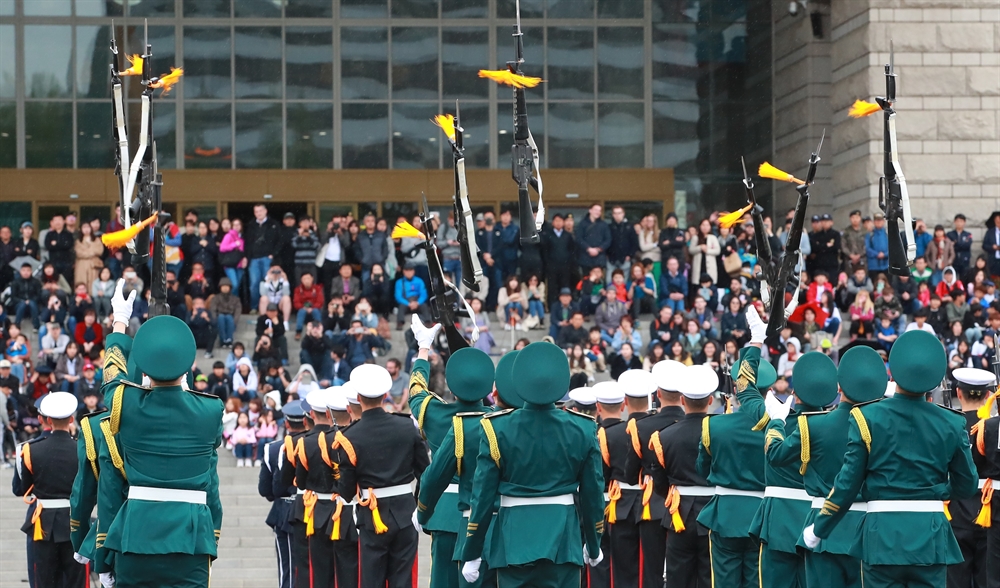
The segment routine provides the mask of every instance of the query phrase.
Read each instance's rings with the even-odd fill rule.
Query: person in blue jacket
[[[397,280],[395,287],[395,300],[398,306],[397,317],[397,330],[402,330],[404,324],[408,321],[409,315],[415,312],[424,318],[428,313],[425,304],[428,298],[427,288],[423,280],[415,276],[415,268],[408,265],[403,270],[403,276]]]
[[[888,237],[886,230],[884,216],[881,212],[877,212],[874,216],[874,228],[865,238],[866,253],[868,269],[870,274],[874,275],[878,272],[883,272],[887,271],[889,266]]]

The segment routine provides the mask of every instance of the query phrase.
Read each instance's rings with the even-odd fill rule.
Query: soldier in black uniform
[[[291,531],[291,558],[292,580],[294,588],[310,588],[308,539],[305,534],[306,526],[302,518],[304,510],[303,501],[304,489],[296,489],[295,482],[297,459],[297,442],[314,425],[308,411],[309,407],[304,400],[299,400],[297,409],[304,414],[299,424],[294,417],[286,425],[288,432],[279,450],[277,465],[280,474],[275,481],[284,491],[294,496],[286,525]]]
[[[272,442],[266,445],[263,452],[264,457],[259,476],[258,493],[273,503],[265,522],[273,529],[278,563],[279,588],[293,588],[294,574],[292,555],[292,505],[296,497],[295,487],[281,484],[281,466],[284,456],[285,440]],[[300,434],[305,432],[304,421],[304,411],[301,406],[301,401],[296,400],[284,405],[282,409],[285,421],[286,436],[290,441],[296,433]]]
[[[33,558],[32,565],[28,571],[33,585],[38,588],[82,586],[88,581],[86,565],[76,562],[70,536],[70,498],[77,469],[77,443],[69,433],[78,404],[76,397],[68,392],[49,393],[40,401],[39,412],[43,425],[51,431],[49,435],[37,438],[23,444],[18,449],[15,472],[12,482],[13,493],[24,498],[29,505],[22,531],[28,534]]]
[[[984,487],[982,492],[989,495],[988,507],[984,505],[977,520],[982,524],[987,524],[987,548],[986,565],[987,571],[986,588],[1000,588],[1000,415],[981,420],[972,443],[973,451],[986,458],[987,463],[985,472],[988,476],[988,480],[981,480]],[[1000,392],[994,392],[994,402]]]
[[[426,445],[408,415],[385,413],[382,404],[392,385],[391,376],[383,367],[372,364],[364,364],[354,369],[351,375],[350,386],[358,392],[362,413],[360,420],[337,434],[335,447],[338,451],[341,465],[338,487],[344,499],[353,499],[358,494],[357,520],[360,546],[360,588],[376,588],[412,586],[414,566],[418,543],[418,532],[413,523],[416,501],[411,485],[430,463]]]
[[[709,538],[708,530],[697,523],[697,517],[714,493],[714,489],[704,477],[699,474],[696,466],[699,444],[702,434],[702,423],[713,400],[712,395],[718,386],[718,377],[710,367],[703,365],[686,367],[675,377],[685,415],[683,419],[651,435],[650,444],[656,457],[656,461],[649,464],[656,494],[667,497],[668,507],[662,523],[667,529],[666,558],[666,574],[671,588],[709,588],[712,584]]]
[[[665,360],[655,364],[651,373],[638,370],[627,370],[619,379],[619,383],[643,391],[650,389],[656,392],[660,403],[660,410],[636,421],[638,445],[641,452],[630,451],[626,460],[625,479],[640,479],[643,490],[641,517],[638,523],[642,558],[642,586],[658,586],[662,584],[666,557],[666,530],[661,524],[667,510],[664,504],[665,495],[656,494],[650,475],[653,467],[657,465],[657,456],[649,445],[651,435],[683,419],[684,414],[678,389],[679,378],[686,366],[680,362]]]
[[[333,534],[333,545],[336,561],[337,586],[358,586],[359,568],[358,533],[355,517],[356,500],[340,495],[338,486],[336,499],[340,506],[335,508],[335,514],[339,510],[339,526]],[[345,387],[333,387],[327,400],[329,409],[335,430],[344,431],[353,424],[348,408],[349,404],[349,390]],[[335,479],[339,476],[340,459],[343,457],[335,450],[335,436],[333,441],[328,440],[330,447],[330,455],[336,465],[337,472]]]

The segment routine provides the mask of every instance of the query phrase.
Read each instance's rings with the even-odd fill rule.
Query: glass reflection
[[[214,27],[184,27],[184,46],[185,56],[184,65],[185,73],[183,82],[185,98],[231,98],[230,57],[230,32],[228,28]]]
[[[152,75],[156,76],[170,73],[170,67],[180,67],[175,55],[175,26],[149,26],[148,31],[148,42],[152,47],[153,57],[151,61]],[[144,39],[145,31],[142,25],[128,27],[126,32],[128,37],[125,51],[120,50],[119,67],[123,69],[130,67],[124,55],[145,53]],[[92,68],[103,67],[102,75],[93,79],[100,80],[108,75],[108,65],[111,56],[106,43],[103,48],[95,45]],[[139,98],[143,90],[138,75],[124,78],[129,98]],[[108,90],[104,82],[99,82],[93,86],[93,92],[104,92],[92,96],[96,98],[106,98]],[[118,42],[121,47],[123,37],[122,28],[117,27]],[[167,94],[166,99],[172,99],[178,93],[176,89]],[[162,91],[156,91],[156,99],[163,99]],[[181,85],[186,85],[187,78],[186,74]]]
[[[16,89],[15,66],[15,31],[13,25],[0,25],[0,98],[14,98]]]
[[[13,16],[15,12],[15,7],[14,0],[0,0],[0,15],[5,16]]]
[[[230,168],[232,156],[232,131],[230,103],[195,103],[187,102],[185,106],[185,167],[189,169],[220,168]]]
[[[600,99],[642,99],[644,94],[643,73],[643,30],[639,27],[599,27],[598,32],[598,95]]]
[[[489,105],[485,103],[463,103],[461,105],[461,123],[464,129],[464,139],[466,162],[467,168],[488,168],[490,155],[489,110]],[[445,159],[446,167],[451,166],[450,146]]]
[[[438,99],[438,27],[394,27],[392,31],[393,85],[393,98],[424,99]]]
[[[281,62],[282,46],[281,31],[280,27],[234,27],[235,57],[235,89],[237,98],[282,98],[282,66]]]
[[[548,18],[594,18],[594,0],[548,0]]]
[[[669,167],[681,171],[695,171],[694,164],[697,158],[699,146],[697,125],[699,117],[699,106],[697,102],[653,102],[653,167]]]
[[[392,17],[434,18],[438,17],[438,0],[392,0]]]
[[[548,105],[549,127],[549,152],[548,156],[549,168],[594,168],[594,111],[592,103],[556,103]]]
[[[289,103],[286,108],[287,169],[315,168],[330,169],[333,165],[333,112],[331,103]]]
[[[388,61],[387,28],[363,28],[343,27],[341,31],[340,57],[342,62],[341,69],[341,99],[386,99],[388,95]]]
[[[442,17],[447,18],[486,18],[488,14],[488,0],[443,0],[441,8]]]
[[[378,169],[388,168],[388,113],[386,104],[349,104],[342,104],[342,167],[346,169],[355,169],[359,168]]]
[[[437,106],[432,104],[393,104],[392,119],[392,148],[394,169],[439,169],[439,157],[442,142],[447,141],[438,128],[431,123],[430,119],[438,113]]]
[[[643,4],[643,0],[598,0],[597,10],[598,18],[642,18],[644,13]]]
[[[72,51],[72,31],[70,26],[46,25],[24,25],[24,55],[25,95],[29,98],[56,98],[72,96],[72,70],[70,66]]]
[[[442,54],[441,58],[443,97],[446,104],[457,98],[467,99],[471,98],[488,99],[489,85],[475,75],[478,70],[487,68],[489,62],[488,39],[489,32],[487,28],[467,28],[449,27],[442,29]]]
[[[17,154],[16,145],[16,103],[10,101],[5,102],[0,102],[0,168],[11,168],[16,167]]]
[[[292,99],[311,98],[332,99],[333,68],[332,63],[333,56],[332,39],[332,31],[328,28],[304,27],[288,27],[285,32],[286,88],[286,97]]]
[[[234,0],[234,17],[255,17],[276,18],[281,17],[281,10],[282,0]],[[330,1],[325,3],[329,5]]]
[[[540,27],[526,27],[522,26],[525,64],[521,67],[524,75],[544,78],[544,29]],[[505,69],[507,61],[515,60],[515,42],[512,36],[512,27],[504,26],[497,29],[497,65],[496,69]],[[526,89],[525,93],[528,99],[543,99],[548,83],[542,83],[534,88]],[[510,87],[498,87],[497,97],[502,100],[507,96],[512,96]],[[487,69],[484,65],[477,69]],[[491,84],[495,82],[480,81]]]
[[[113,168],[116,145],[111,135],[112,124],[111,119],[111,103],[77,103],[77,168]],[[158,155],[162,146],[157,144]]]
[[[183,0],[183,13],[185,17],[230,17],[230,0]]]
[[[156,108],[153,123],[153,135],[157,148],[158,168],[163,169],[173,169],[177,168],[176,145],[176,106],[172,104],[168,106],[163,106]]]
[[[72,13],[72,0],[29,0],[23,3],[24,16],[70,16]]]
[[[341,8],[340,12],[342,18],[378,18],[387,16],[387,4],[386,0],[341,0],[340,4]]]
[[[687,100],[695,100],[698,96],[697,84],[698,68],[697,47],[695,41],[695,25],[683,24],[659,24],[652,27],[653,56],[652,63],[652,91],[654,99]]]
[[[76,0],[75,5],[76,16],[80,17],[109,16],[121,16],[123,12],[122,0]]]
[[[332,16],[332,2],[329,0],[287,0],[285,3],[285,17],[299,17],[328,18]]]
[[[71,168],[73,164],[72,103],[66,102],[29,102],[24,104],[25,118],[25,146],[26,166],[30,168]]]
[[[236,168],[282,168],[282,106],[277,103],[236,103]]]
[[[128,5],[128,11],[131,16],[172,16],[174,13],[174,0],[139,0],[137,3],[136,0],[129,0]]]
[[[542,18],[544,15],[544,6],[545,0],[520,0],[520,14],[522,18]],[[515,2],[505,1],[501,1],[496,2],[497,8],[497,16],[500,18],[508,18],[512,20],[515,18]]]
[[[579,28],[566,28],[550,27],[548,31],[548,60],[547,89],[549,98],[594,99],[594,31],[593,27]]]
[[[598,118],[599,141],[598,146],[598,163],[601,168],[642,168],[645,163],[645,129],[643,112],[644,106],[640,103],[613,103],[599,105]]]
[[[108,65],[110,61],[110,54],[108,47],[110,36],[110,26],[76,26],[76,94],[78,98],[98,98],[108,96]]]
[[[511,105],[500,103],[497,110],[497,122],[498,132],[497,139],[498,151],[497,168],[510,168],[511,148],[513,144],[513,110]],[[542,169],[549,167],[548,162],[548,150],[545,143],[546,134],[545,106],[540,102],[527,102],[527,110],[530,130],[539,150],[540,164]]]

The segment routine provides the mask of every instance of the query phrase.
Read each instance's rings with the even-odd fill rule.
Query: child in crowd
[[[275,416],[271,410],[266,410],[257,421],[256,432],[257,449],[255,457],[255,465],[259,467],[266,445],[276,439],[278,431],[278,426],[275,420]]]
[[[227,449],[233,449],[232,439],[231,438],[233,432],[236,427],[238,417],[241,413],[242,405],[239,399],[231,396],[225,403],[224,413],[222,418],[223,428],[223,437],[226,441],[226,445]]]
[[[256,435],[255,430],[251,428],[249,416],[245,413],[240,413],[237,418],[236,426],[231,435],[231,442],[234,447],[234,452],[237,459],[237,467],[249,467],[253,465],[253,458],[256,447]]]
[[[231,377],[235,372],[238,361],[245,356],[245,345],[241,342],[237,341],[233,345],[230,353],[225,361],[225,368]]]

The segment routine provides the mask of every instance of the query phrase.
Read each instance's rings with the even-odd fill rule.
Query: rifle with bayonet
[[[888,237],[889,271],[892,275],[908,276],[916,255],[916,247],[910,203],[905,179],[899,162],[896,132],[896,113],[893,107],[896,101],[896,85],[894,69],[894,54],[890,42],[890,61],[885,65],[886,93],[885,97],[875,97],[875,104],[859,100],[855,102],[848,115],[854,118],[864,117],[879,111],[883,112],[883,128],[884,144],[883,175],[879,180],[879,207],[884,212]]]
[[[746,195],[747,205],[738,210],[720,217],[719,222],[720,226],[729,228],[743,221],[744,214],[750,213],[754,228],[754,237],[757,253],[757,263],[761,293],[765,306],[769,304],[771,294],[770,286],[777,282],[779,267],[774,260],[770,242],[763,224],[763,208],[756,200],[754,192],[754,184],[747,171],[743,157],[741,157],[741,162],[743,174],[743,183]]]
[[[513,87],[513,107],[514,141],[511,158],[512,177],[518,186],[519,220],[522,243],[536,243],[540,241],[539,233],[544,222],[543,187],[540,171],[538,147],[529,129],[526,106],[525,89],[537,86],[542,80],[536,77],[525,76],[520,68],[524,62],[523,51],[523,35],[520,24],[519,0],[516,1],[516,22],[513,28],[513,36],[515,40],[515,60],[506,62],[507,70],[494,71],[480,70],[479,76]],[[533,212],[529,191],[529,187],[538,194],[538,211]]]
[[[432,121],[443,130],[452,148],[455,186],[455,193],[452,197],[461,258],[462,281],[470,290],[478,292],[483,274],[479,259],[475,236],[475,228],[473,215],[469,199],[465,168],[464,145],[463,136],[464,130],[461,125],[459,106],[457,99],[455,116],[439,115]]]

